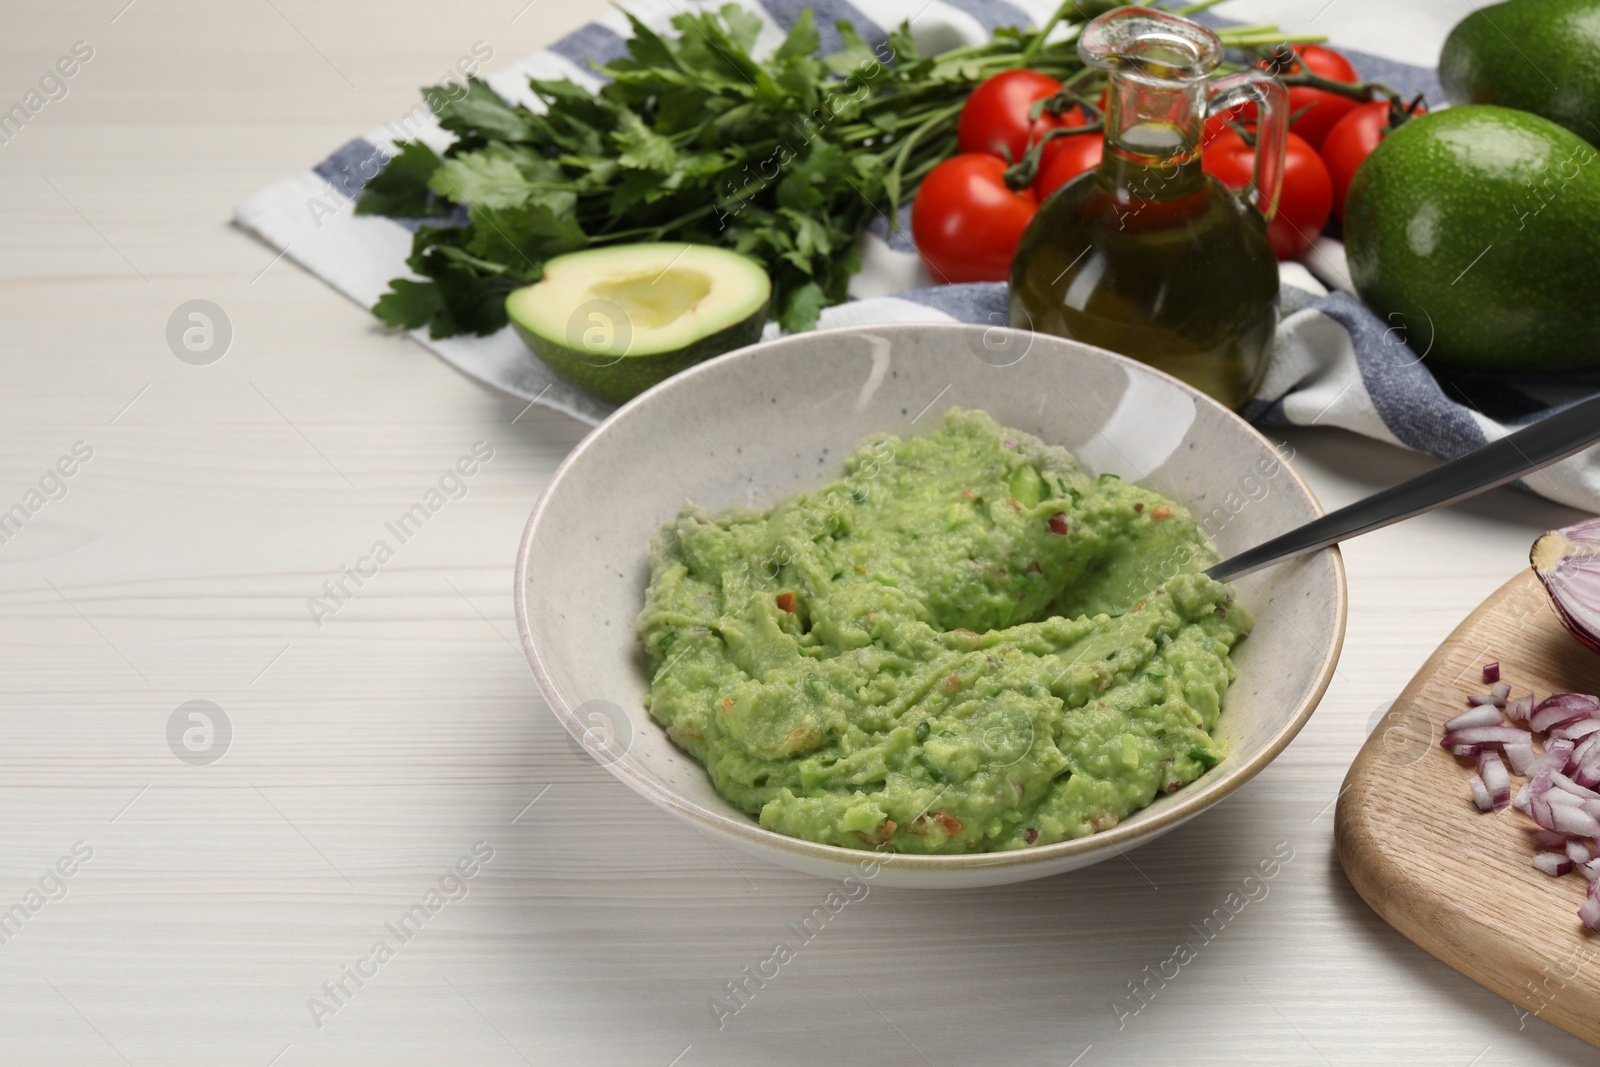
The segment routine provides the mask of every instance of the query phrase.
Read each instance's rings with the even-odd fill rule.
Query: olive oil
[[[1266,372],[1277,319],[1278,269],[1266,231],[1266,216],[1275,206],[1281,182],[1287,96],[1281,84],[1259,70],[1208,80],[1221,55],[1220,42],[1204,27],[1170,14],[1129,6],[1089,22],[1078,42],[1085,62],[1110,71],[1105,118],[1105,147],[1101,165],[1058,190],[1043,204],[1020,242],[1011,268],[1010,325],[1080,340],[1133,357],[1181,378],[1235,409],[1251,396]],[[1206,114],[1245,100],[1257,102],[1259,132],[1254,207],[1201,169],[1201,137]]]
[[[1022,241],[1014,261],[1010,317],[1012,325],[1075,339],[1134,357],[1183,380],[1235,409],[1255,391],[1266,368],[1277,320],[1278,270],[1261,216],[1209,175],[1197,173],[1171,198],[1145,200],[1128,190],[1177,185],[1176,168],[1123,165],[1082,175],[1046,201]]]

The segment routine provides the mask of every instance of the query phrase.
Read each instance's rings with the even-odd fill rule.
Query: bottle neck
[[[1148,201],[1168,200],[1194,193],[1204,184],[1200,151],[1206,94],[1206,80],[1179,81],[1159,79],[1133,72],[1117,71],[1109,77],[1105,121],[1106,150],[1099,170],[1103,179],[1120,198]]]

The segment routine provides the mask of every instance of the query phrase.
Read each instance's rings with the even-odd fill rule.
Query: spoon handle
[[[1206,573],[1220,582],[1245,575],[1286,558],[1310,552],[1465,499],[1504,484],[1584,450],[1600,440],[1600,395],[1597,395],[1397,485],[1321,517],[1211,567]]]

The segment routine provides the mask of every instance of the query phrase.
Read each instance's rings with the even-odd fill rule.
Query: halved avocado
[[[673,374],[710,357],[757,341],[766,322],[771,292],[771,280],[760,264],[748,257],[712,246],[678,243],[653,243],[603,247],[559,256],[546,262],[542,281],[509,294],[506,306],[511,323],[533,352],[565,380],[603,399],[620,404]]]

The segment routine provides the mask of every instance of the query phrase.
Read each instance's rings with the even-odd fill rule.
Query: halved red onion
[[[1554,877],[1559,877],[1571,871],[1574,865],[1571,859],[1564,854],[1552,852],[1541,852],[1535,854],[1532,861],[1534,866],[1545,873]]]
[[[1483,671],[1483,679],[1486,684],[1499,683],[1501,676],[1501,670],[1499,662],[1492,662],[1484,666]]]
[[[1553,604],[1569,631],[1590,647],[1600,651],[1600,517],[1542,535],[1533,545],[1530,558],[1534,571],[1544,584]]]
[[[1499,745],[1519,743],[1527,739],[1527,731],[1517,727],[1500,725],[1502,726],[1477,726],[1460,729],[1446,733],[1441,743],[1443,747],[1449,748],[1464,745]]]
[[[1600,701],[1591,695],[1572,693],[1558,693],[1546,698],[1535,707],[1529,718],[1529,726],[1534,732],[1541,733],[1577,719],[1600,716]]]
[[[1469,788],[1473,802],[1480,812],[1487,812],[1493,809],[1494,803],[1490,792],[1485,783],[1479,775],[1474,774],[1468,778]]]
[[[1530,692],[1521,696],[1508,700],[1505,710],[1505,714],[1510,721],[1515,723],[1526,722],[1535,704],[1534,694]]]
[[[1493,706],[1478,706],[1460,714],[1444,723],[1444,731],[1451,732],[1471,728],[1503,725],[1503,719],[1499,709]]]

